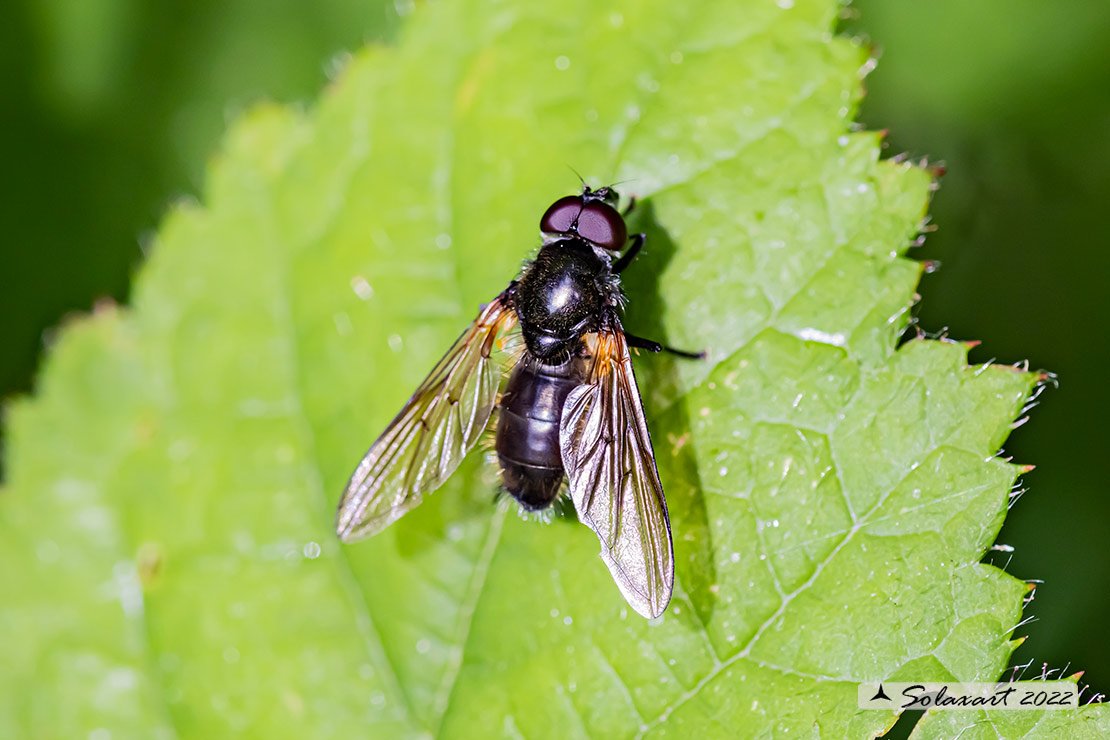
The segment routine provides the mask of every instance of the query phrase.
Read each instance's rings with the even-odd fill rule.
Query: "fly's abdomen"
[[[543,365],[526,359],[516,366],[503,393],[496,435],[496,448],[502,472],[502,484],[526,509],[543,509],[550,505],[558,495],[564,476],[559,440],[559,424],[563,404],[571,391],[581,383],[580,360],[573,358],[559,365]]]

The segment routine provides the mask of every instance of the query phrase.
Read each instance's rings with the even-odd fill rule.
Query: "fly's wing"
[[[601,545],[601,555],[625,599],[640,614],[651,619],[661,615],[669,602],[673,588],[674,559],[668,514],[626,340],[618,324],[614,331],[596,333],[585,338],[594,358],[586,383],[573,390],[564,403],[560,425],[560,443],[571,496],[580,520],[598,535]]]
[[[349,481],[339,503],[336,521],[337,533],[341,540],[350,542],[376,534],[421,502],[423,496],[439,487],[454,471],[485,429],[496,401],[501,367],[490,358],[499,335],[515,326],[516,319],[505,293],[484,307],[472,324],[455,342],[364,456]]]

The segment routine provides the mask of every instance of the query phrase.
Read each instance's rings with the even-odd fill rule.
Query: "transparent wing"
[[[456,341],[365,455],[351,477],[339,503],[336,521],[337,534],[342,540],[350,542],[376,534],[421,502],[423,496],[439,487],[454,471],[485,429],[496,401],[501,369],[491,358],[498,336],[515,325],[516,317],[504,293],[484,308],[472,324]]]
[[[562,459],[568,475],[570,494],[581,521],[597,533],[601,544],[601,556],[626,600],[640,614],[651,619],[662,614],[671,597],[674,575],[674,557],[667,509],[625,337],[618,324],[615,332],[602,332],[585,338],[594,360],[586,383],[571,392],[563,407],[560,428]]]

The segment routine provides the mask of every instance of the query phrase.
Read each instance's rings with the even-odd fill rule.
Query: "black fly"
[[[557,199],[540,219],[545,244],[517,279],[487,306],[448,351],[359,463],[339,503],[336,526],[340,539],[350,542],[375,534],[406,513],[447,479],[483,433],[498,402],[498,386],[506,367],[490,358],[499,339],[518,324],[525,346],[500,397],[495,446],[505,489],[527,510],[543,510],[557,500],[565,478],[579,519],[600,537],[601,555],[627,602],[644,617],[660,616],[669,602],[673,586],[674,561],[667,508],[630,359],[630,346],[700,358],[624,333],[619,316],[624,300],[618,277],[644,245],[644,234],[634,235],[623,257],[613,258],[629,242],[625,221],[616,207],[619,195],[610,187],[593,190],[584,186],[582,193]]]

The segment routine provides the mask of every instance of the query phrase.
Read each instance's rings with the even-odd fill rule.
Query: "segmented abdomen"
[[[559,440],[559,425],[563,405],[570,392],[582,382],[581,360],[574,358],[559,365],[543,365],[526,356],[514,369],[502,396],[496,434],[496,448],[502,471],[502,484],[527,509],[535,510],[547,508],[558,495],[564,476]]]

